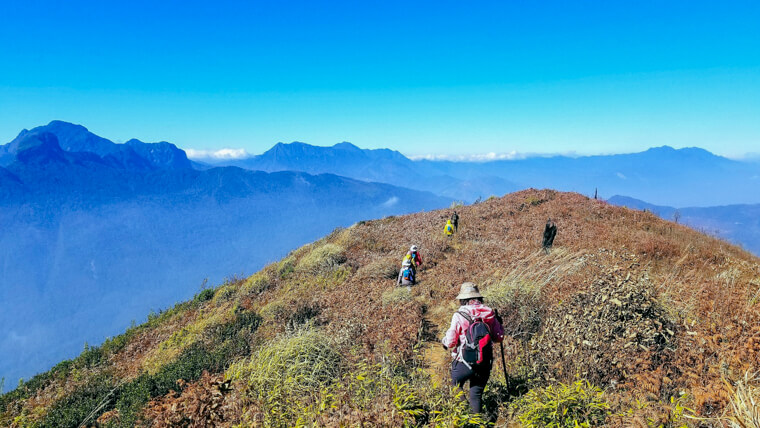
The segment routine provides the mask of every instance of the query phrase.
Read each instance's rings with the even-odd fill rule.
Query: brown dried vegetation
[[[476,281],[504,316],[507,331],[514,335],[506,341],[507,366],[512,376],[528,375],[526,388],[585,378],[603,388],[615,411],[628,416],[610,420],[614,424],[664,421],[672,406],[671,397],[679,398],[701,418],[716,418],[730,413],[731,388],[746,372],[760,368],[760,261],[739,248],[646,213],[612,206],[579,195],[548,190],[528,190],[457,209],[460,216],[459,232],[449,239],[441,234],[449,209],[362,222],[291,253],[284,261],[267,266],[250,280],[238,282],[224,296],[174,314],[153,328],[143,330],[93,373],[111,370],[117,378],[134,378],[144,369],[145,358],[175,332],[234,305],[261,314],[264,322],[251,339],[251,349],[303,324],[316,325],[326,334],[349,339],[355,345],[346,362],[414,364],[441,380],[446,379],[447,353],[434,344],[448,326],[460,283]],[[205,426],[241,423],[247,412],[243,385],[224,384],[219,373],[206,374],[196,382],[178,385],[177,391],[154,399],[142,413],[143,424],[159,426]],[[22,413],[44,418],[45,408],[86,381],[81,378],[54,379],[31,397],[0,408],[0,422],[12,421]],[[411,243],[418,245],[425,258],[410,298],[388,299],[401,259]],[[554,219],[559,228],[553,251],[547,255],[540,250],[542,229],[547,217]],[[390,407],[388,401],[378,401],[377,412]],[[510,419],[504,406],[499,421]],[[694,425],[716,422],[694,419]],[[105,416],[117,420],[112,411]]]

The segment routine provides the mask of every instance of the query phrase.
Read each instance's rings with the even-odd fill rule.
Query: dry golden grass
[[[503,312],[507,330],[515,335],[507,341],[507,365],[513,375],[526,368],[537,343],[530,339],[537,334],[568,305],[593,290],[599,278],[624,278],[630,272],[645,278],[658,308],[673,322],[676,347],[665,357],[660,348],[654,346],[614,361],[621,376],[603,387],[617,411],[629,411],[641,397],[640,409],[630,413],[629,420],[666,419],[674,392],[686,391],[684,406],[701,418],[736,417],[742,412],[735,405],[739,382],[747,371],[760,366],[760,260],[739,248],[647,213],[613,206],[577,194],[531,189],[457,209],[460,216],[459,232],[449,239],[441,233],[450,209],[358,223],[292,253],[284,261],[269,266],[249,280],[236,283],[236,292],[174,315],[163,323],[137,335],[129,344],[110,358],[110,368],[120,377],[134,377],[163,341],[233,304],[261,314],[265,322],[255,334],[253,347],[286,333],[288,329],[309,321],[331,335],[351,337],[357,351],[346,358],[420,365],[436,379],[446,380],[447,356],[435,342],[443,334],[457,305],[454,298],[462,281],[475,281]],[[398,298],[393,273],[411,243],[419,246],[424,259],[411,295]],[[541,252],[542,229],[547,217],[554,219],[559,229],[551,254]],[[571,377],[584,367],[568,366],[548,367],[539,379],[557,377],[559,372]],[[54,390],[76,389],[77,381],[67,379],[48,385]],[[29,409],[46,404],[31,400],[21,406]],[[152,406],[154,412],[171,412],[171,406]]]

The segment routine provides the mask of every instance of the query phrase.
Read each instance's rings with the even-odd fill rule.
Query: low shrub
[[[373,261],[361,268],[360,273],[367,278],[378,279],[396,279],[399,273],[400,265],[393,258],[382,258]]]
[[[467,399],[467,394],[464,390],[444,388],[436,390],[432,396],[432,402],[428,405],[430,409],[428,413],[427,424],[436,427],[466,427],[471,428],[493,426],[486,420],[483,415],[471,413]]]
[[[142,419],[150,421],[151,426],[164,428],[173,427],[205,427],[230,426],[235,417],[235,407],[229,404],[230,395],[233,391],[228,382],[223,381],[223,375],[204,372],[198,381],[190,383],[178,381],[182,391],[167,394],[148,403],[142,413]],[[110,415],[105,415],[98,420],[107,427]]]
[[[604,398],[602,390],[586,381],[579,380],[570,385],[560,384],[539,388],[532,389],[512,405],[522,426],[527,428],[536,427],[593,427],[603,425],[609,413],[610,406]]]
[[[509,279],[488,286],[483,292],[484,297],[490,306],[497,310],[504,319],[502,323],[506,329],[505,333],[518,340],[526,342],[532,338],[540,329],[547,310],[547,305],[542,296],[541,287],[534,282],[518,279]]]
[[[36,375],[26,382],[21,382],[17,388],[5,394],[0,395],[0,414],[6,412],[8,404],[29,398],[56,379],[62,381],[68,378],[73,371],[97,366],[107,361],[109,357],[123,349],[139,332],[150,329],[155,328],[173,316],[196,306],[198,302],[190,301],[178,303],[173,307],[159,312],[151,312],[146,322],[140,325],[130,327],[123,334],[107,339],[99,346],[86,346],[83,352],[73,360],[65,360],[59,363],[47,372]]]
[[[194,296],[193,301],[199,303],[201,303],[210,300],[214,297],[215,291],[213,288],[207,288],[202,290]]]
[[[298,264],[298,269],[302,271],[317,274],[334,269],[347,260],[343,248],[334,244],[328,243],[314,249],[301,259]]]
[[[244,282],[243,287],[243,291],[247,294],[253,294],[257,295],[262,293],[271,287],[272,282],[266,273],[262,271],[250,277]]]
[[[197,380],[204,371],[221,372],[235,359],[249,354],[250,350],[248,336],[260,326],[261,318],[253,312],[242,311],[238,313],[232,322],[216,325],[207,329],[206,335],[210,337],[207,344],[193,343],[174,360],[164,365],[154,373],[145,372],[132,381],[117,387],[116,381],[107,373],[95,376],[53,406],[40,423],[41,427],[79,426],[90,413],[100,408],[89,421],[93,421],[102,413],[117,408],[118,416],[113,423],[125,427],[135,426],[139,421],[141,411],[149,400],[167,393],[171,390],[182,390],[177,380],[192,381]]]
[[[250,354],[248,336],[258,328],[262,319],[254,312],[239,312],[234,321],[226,324],[213,326],[207,333],[213,337],[209,344],[195,343],[188,347],[173,361],[163,366],[154,374],[146,372],[120,389],[115,406],[118,411],[119,426],[129,427],[134,426],[139,420],[141,410],[153,398],[167,394],[170,390],[181,391],[182,387],[177,381],[191,382],[199,379],[204,371],[215,372],[224,371],[234,359]]]
[[[352,364],[345,358],[343,364],[324,364],[324,349],[319,350],[317,346],[305,346],[301,340],[317,333],[316,329],[296,336],[287,336],[269,344],[249,361],[232,365],[225,378],[244,383],[249,400],[244,406],[243,426],[392,426],[483,427],[491,425],[480,415],[471,415],[464,391],[436,384],[423,369],[387,364],[373,364],[364,359]],[[299,378],[310,379],[305,386],[293,381]],[[266,347],[285,349],[281,352],[265,352]],[[306,351],[307,357],[296,357],[301,350]],[[316,345],[328,345],[324,340]],[[313,369],[310,362],[317,362]],[[315,368],[320,376],[314,376]],[[334,355],[325,361],[339,356]]]
[[[736,427],[749,428],[760,428],[760,376],[749,371],[745,373],[744,378],[733,385],[725,381],[725,384],[730,394],[730,402],[733,415],[728,420],[732,428]]]
[[[213,300],[215,304],[219,304],[232,299],[235,295],[237,290],[235,284],[225,284],[217,289],[215,294]]]
[[[398,304],[412,300],[412,295],[411,290],[407,287],[395,287],[386,291],[382,295],[382,302],[383,306],[386,306]]]
[[[278,263],[277,268],[277,275],[282,279],[286,279],[289,275],[295,271],[295,259],[293,256],[289,256]]]
[[[152,398],[164,395],[171,390],[181,390],[177,380],[192,381],[199,379],[204,370],[215,371],[223,370],[231,354],[225,355],[228,348],[223,346],[212,352],[200,345],[196,344],[187,349],[179,358],[163,367],[155,374],[144,373],[121,389],[116,405],[119,416],[119,425],[125,427],[136,426],[139,419],[140,412],[143,408]]]
[[[144,327],[149,329],[156,328],[174,316],[197,307],[199,303],[193,300],[190,300],[182,302],[176,304],[171,308],[163,310],[159,310],[158,312],[151,311],[148,316],[146,322],[139,327]]]
[[[261,316],[269,323],[279,322],[279,320],[286,319],[291,310],[287,302],[281,299],[277,299],[270,302],[263,306],[260,311]]]
[[[481,415],[471,413],[466,397],[466,392],[457,388],[436,384],[425,370],[406,366],[370,364],[366,361],[361,361],[344,374],[340,382],[335,384],[329,391],[335,401],[351,409],[359,416],[353,423],[357,425],[392,426],[477,427],[483,427],[492,425]],[[326,425],[342,422],[338,416],[338,420],[322,419]]]
[[[530,205],[533,206],[537,206],[548,201],[545,199],[541,198],[537,196],[531,195],[532,196],[528,196],[525,200],[525,203]]]
[[[204,338],[207,331],[213,326],[226,324],[235,318],[235,307],[224,310],[217,308],[213,311],[200,312],[195,320],[182,328],[177,330],[168,338],[160,343],[155,347],[144,357],[143,368],[152,373],[154,373],[169,361],[173,360],[185,349]]]
[[[322,309],[316,304],[305,303],[298,306],[288,317],[287,328],[290,330],[295,330],[309,323],[313,324],[315,320],[319,315]]]
[[[284,336],[262,346],[250,359],[235,364],[227,370],[226,379],[246,381],[249,395],[256,398],[265,397],[273,388],[283,388],[295,393],[306,393],[311,390],[325,385],[339,376],[341,357],[330,339],[317,329],[304,329]]]
[[[317,329],[302,329],[262,345],[252,357],[234,364],[225,373],[225,380],[240,381],[245,385],[245,394],[252,402],[263,421],[265,426],[287,426],[300,419],[300,412],[318,392],[339,378],[342,358],[332,340]]]
[[[640,373],[655,370],[660,366],[667,372],[678,344],[681,328],[661,305],[655,287],[648,278],[648,273],[633,268],[625,270],[611,270],[595,278],[585,291],[575,294],[562,304],[554,306],[545,317],[541,331],[530,341],[532,361],[535,373],[546,381],[560,380],[568,383],[578,375],[598,385],[606,385],[637,378]],[[647,376],[646,387],[655,394],[669,394],[675,391],[661,389],[662,385],[655,376]]]
[[[39,427],[49,427],[53,428],[64,427],[77,427],[97,408],[115,387],[114,381],[109,375],[99,375],[89,380],[86,384],[53,405],[47,413],[39,425]]]

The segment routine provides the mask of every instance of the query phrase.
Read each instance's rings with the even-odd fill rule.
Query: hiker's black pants
[[[490,376],[490,372],[491,368],[489,364],[484,364],[480,367],[475,368],[475,370],[468,368],[464,363],[457,361],[453,361],[451,371],[452,385],[463,388],[465,382],[469,381],[469,403],[471,411],[478,413],[482,413],[482,397],[484,389]]]

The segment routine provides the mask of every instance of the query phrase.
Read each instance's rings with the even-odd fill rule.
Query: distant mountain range
[[[591,195],[598,189],[600,196],[623,194],[655,203],[679,206],[706,206],[745,203],[760,203],[760,164],[728,159],[698,148],[674,149],[667,146],[650,149],[641,153],[577,157],[557,156],[483,162],[468,162],[412,160],[395,151],[387,150],[364,150],[346,142],[330,147],[319,147],[297,142],[289,144],[279,143],[264,153],[247,159],[222,161],[222,165],[233,165],[253,170],[272,171],[296,170],[311,173],[331,173],[363,180],[389,183],[468,201],[530,187],[559,189]]]
[[[607,200],[610,204],[636,209],[649,211],[664,219],[681,223],[711,235],[720,237],[739,245],[756,255],[760,255],[760,204],[742,204],[711,207],[691,207],[679,208],[655,205],[629,197],[616,195]]]
[[[30,130],[23,130],[13,141],[0,147],[0,166],[7,166],[13,162],[18,152],[23,149],[25,145],[39,145],[40,139],[46,133],[54,135],[61,151],[78,154],[68,156],[72,158],[82,158],[82,153],[95,154],[97,158],[90,156],[88,160],[103,163],[111,167],[134,170],[169,169],[191,169],[192,166],[184,151],[167,142],[153,143],[144,143],[136,139],[129,140],[126,144],[117,144],[89,132],[85,127],[61,121],[52,121],[47,125],[34,128]],[[53,146],[47,149],[56,150]]]
[[[269,171],[299,170],[314,173],[328,172],[360,179],[398,184],[406,187],[429,191],[460,200],[471,201],[530,187],[576,191],[590,196],[598,189],[600,199],[610,195],[625,194],[629,197],[613,196],[609,203],[653,211],[663,218],[673,220],[674,206],[692,207],[680,209],[681,222],[743,246],[756,254],[760,254],[760,191],[760,166],[757,162],[731,160],[698,148],[673,149],[667,146],[652,148],[641,153],[576,157],[558,156],[484,162],[468,162],[412,160],[398,152],[387,150],[364,150],[346,142],[330,147],[319,147],[297,142],[289,144],[279,143],[263,154],[240,160],[222,162],[250,169]],[[641,200],[652,201],[661,205],[651,205]]]
[[[646,208],[671,221],[676,208],[670,206],[702,206],[680,209],[681,222],[743,246],[756,254],[760,254],[760,191],[760,165],[750,161],[745,162],[728,159],[698,148],[673,149],[667,146],[650,149],[641,153],[592,156],[574,158],[562,156],[486,162],[467,162],[412,160],[395,151],[361,149],[347,142],[328,147],[320,147],[296,142],[289,144],[279,143],[265,153],[245,159],[224,162],[249,169],[268,171],[298,170],[313,173],[333,173],[365,180],[392,183],[411,188],[422,189],[457,199],[471,201],[528,187],[542,187],[575,191],[590,195],[598,188],[600,197],[617,193],[631,195],[641,199],[618,196],[609,199],[610,203],[641,209]],[[655,201],[663,205],[651,205],[640,199]]]
[[[0,145],[0,326],[0,376],[8,378],[7,386],[63,358],[75,355],[85,341],[97,343],[135,320],[143,319],[149,310],[163,308],[198,291],[205,277],[215,283],[232,274],[249,273],[339,226],[347,226],[359,220],[447,207],[454,200],[472,201],[529,187],[548,187],[591,195],[597,187],[601,196],[621,194],[667,206],[700,206],[759,202],[760,163],[733,161],[696,148],[676,150],[666,146],[635,154],[571,158],[561,156],[487,162],[466,162],[411,160],[395,150],[363,150],[347,142],[322,148],[302,143],[278,144],[261,155],[209,166],[189,159],[183,150],[168,142],[146,143],[133,139],[121,145],[91,133],[82,126],[54,120],[50,124],[23,131],[8,144]],[[757,227],[756,207],[680,209],[683,223],[711,230],[760,254],[755,237],[739,224]],[[672,217],[665,207],[659,207],[664,218]]]
[[[399,152],[387,149],[362,149],[350,143],[345,142],[329,147],[321,147],[298,142],[287,144],[279,143],[262,154],[245,159],[224,161],[218,164],[237,166],[243,168],[270,172],[281,171],[303,171],[313,174],[330,173],[363,180],[387,183],[409,188],[436,193],[436,194],[461,200],[472,201],[481,196],[511,192],[519,188],[516,184],[494,175],[456,171],[456,164],[430,163],[414,161],[406,157]]]
[[[297,247],[335,229],[361,220],[446,207],[452,199],[381,183],[372,183],[329,174],[312,175],[302,172],[261,172],[226,166],[196,171],[182,150],[169,143],[146,144],[134,139],[119,145],[89,132],[85,127],[57,121],[22,133],[0,149],[0,353],[0,377],[7,378],[6,387],[81,351],[84,341],[94,344],[144,318],[151,309],[158,310],[193,296],[207,277],[212,285],[231,275],[251,273]],[[400,252],[407,244],[400,243]]]

